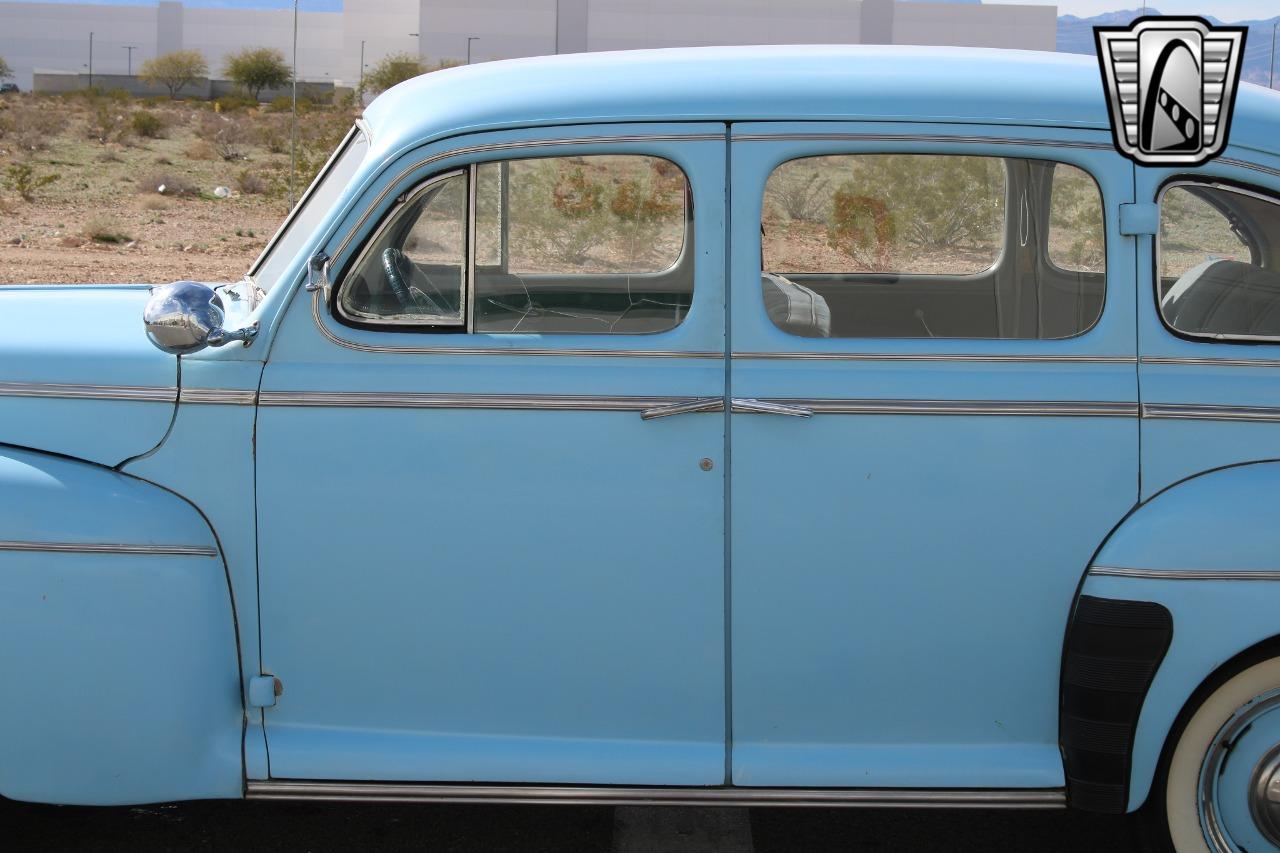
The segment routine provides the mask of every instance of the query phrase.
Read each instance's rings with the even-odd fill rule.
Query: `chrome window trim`
[[[1218,580],[1241,581],[1280,581],[1280,570],[1189,570],[1167,569],[1141,569],[1107,566],[1093,566],[1088,573],[1094,576],[1165,580]]]
[[[0,542],[0,551],[55,553],[117,554],[149,556],[194,556],[215,557],[219,554],[215,548],[202,546],[110,543],[79,543],[9,540]]]
[[[331,255],[336,262],[342,259],[356,234],[360,233],[375,210],[379,209],[390,194],[414,173],[442,160],[496,152],[606,144],[626,144],[642,142],[689,142],[704,141],[727,142],[726,134],[646,134],[562,138],[477,144],[449,150],[417,160],[398,174],[365,209],[353,227],[349,229]],[[452,347],[444,348],[363,344],[343,338],[327,327],[319,311],[317,300],[313,297],[312,312],[314,321],[326,338],[337,345],[359,351],[388,353],[429,354],[440,352],[459,354],[487,354],[554,355],[565,354],[591,356],[610,356],[620,354],[639,357],[650,355],[658,357],[723,357],[721,353],[695,354],[668,352],[592,350],[587,349],[565,350],[532,348],[521,351],[502,348]]]
[[[126,401],[175,403],[179,390],[175,387],[71,384],[0,381],[0,397],[29,397],[75,399],[92,399]]]
[[[179,391],[179,402],[194,404],[254,405],[257,401],[257,390],[202,388],[183,388]]]
[[[809,360],[891,362],[943,362],[966,363],[1029,363],[1113,364],[1130,365],[1137,363],[1136,356],[1103,356],[1056,354],[1034,355],[975,354],[879,353],[804,352],[778,352],[744,351],[732,353],[732,358],[747,360]]]
[[[1099,143],[1079,140],[1074,141],[992,136],[929,134],[905,134],[838,132],[814,132],[810,133],[786,133],[776,134],[754,133],[733,136],[730,141],[757,142],[779,141],[794,142],[849,142],[926,143],[944,143],[1052,147],[1115,151],[1112,143]]]
[[[372,248],[390,227],[398,214],[436,185],[463,175],[468,175],[469,186],[472,178],[467,168],[458,168],[429,177],[403,193],[394,206],[387,211],[379,227],[371,234],[353,263],[345,267],[343,279],[334,285],[334,303],[340,316],[353,323],[391,327],[398,326],[437,326],[441,328],[459,329],[463,323],[424,323],[417,319],[398,319],[394,317],[352,317],[343,306],[343,293],[346,287],[348,275],[367,261]],[[463,259],[463,277],[464,299],[471,273],[468,261]],[[465,239],[469,242],[473,224],[469,219],[475,214],[469,210]],[[472,186],[468,191],[468,207],[472,202]]]
[[[247,780],[246,795],[247,799],[388,802],[452,803],[474,802],[543,804],[761,806],[901,808],[1065,808],[1065,792],[1060,789],[828,789],[782,788],[652,787],[405,784],[284,780]]]
[[[1239,406],[1208,404],[1183,404],[1143,403],[1142,408],[1143,419],[1201,420],[1255,422],[1280,422],[1280,407]]]
[[[1153,292],[1158,317],[1166,330],[1177,336],[1197,342],[1219,343],[1226,342],[1280,343],[1280,335],[1262,335],[1188,332],[1174,327],[1165,316],[1160,292],[1161,272],[1161,251],[1162,241],[1157,233],[1157,239],[1153,240],[1154,249]],[[1166,194],[1171,190],[1181,187],[1207,188],[1252,198],[1265,202],[1276,208],[1277,216],[1280,216],[1280,198],[1256,191],[1220,182],[1210,177],[1199,179],[1192,177],[1180,177],[1163,185],[1156,198],[1156,204],[1161,210],[1161,225],[1163,221],[1163,204]]]

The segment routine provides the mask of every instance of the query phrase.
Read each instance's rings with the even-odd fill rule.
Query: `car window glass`
[[[660,332],[677,326],[689,308],[693,284],[692,258],[684,253],[688,237],[687,182],[682,170],[669,161],[650,156],[604,155],[515,160],[478,166],[477,258],[474,327],[476,331],[611,334]]]
[[[1160,199],[1161,220],[1157,253],[1159,309],[1166,323],[1176,331],[1201,338],[1280,339],[1280,203],[1259,193],[1223,186],[1187,183],[1171,185]]]
[[[467,216],[467,175],[461,172],[432,181],[409,197],[367,248],[346,280],[342,293],[342,308],[349,318],[459,327],[463,322]]]
[[[1101,191],[1085,172],[1049,161],[960,155],[850,154],[804,158],[781,164],[768,178],[762,208],[762,287],[765,309],[777,327],[799,336],[861,338],[978,338],[1045,339],[1070,337],[1087,331],[1099,318],[1106,290]]]
[[[1105,267],[1105,249],[1104,226],[1097,185],[1085,171],[1068,164],[1056,164],[1053,170],[1048,235],[1048,258],[1060,270],[1100,273]]]

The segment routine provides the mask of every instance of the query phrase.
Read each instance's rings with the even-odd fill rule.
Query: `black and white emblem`
[[[1095,27],[1098,56],[1108,96],[1113,134],[1118,148],[1125,156],[1146,165],[1198,165],[1218,155],[1226,146],[1231,115],[1240,74],[1246,27],[1212,26],[1201,18],[1145,17],[1126,27]]]

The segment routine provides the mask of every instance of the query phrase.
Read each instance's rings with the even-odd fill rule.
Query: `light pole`
[[[298,0],[293,1],[293,41],[292,74],[291,123],[290,168],[289,191],[289,209],[293,208],[296,199],[295,187],[297,164],[297,62],[298,26]]]
[[[1273,26],[1273,32],[1270,69],[1269,88],[1274,88],[1276,51],[1276,40],[1277,28],[1280,28],[1280,19]]]
[[[132,76],[132,53],[135,49],[139,49],[136,46],[127,45],[123,47],[128,53],[128,76]]]
[[[470,66],[472,58],[472,42],[479,40],[479,37],[467,37],[467,53],[466,64]]]
[[[363,98],[363,82],[365,66],[365,60],[364,62],[366,40],[361,40],[360,45],[360,58],[358,92],[360,97]]]
[[[93,89],[93,54],[94,34],[91,30],[89,37],[88,72],[88,89]]]

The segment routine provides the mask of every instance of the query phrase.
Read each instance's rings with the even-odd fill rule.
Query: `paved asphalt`
[[[739,824],[737,836],[699,845],[697,824],[709,825],[711,834],[722,832],[726,817],[699,815],[700,810],[662,810],[638,820],[656,835],[651,843],[634,836],[636,813],[650,810],[560,806],[430,806],[207,802],[128,808],[91,808],[30,805],[0,800],[0,842],[4,850],[163,851],[418,851],[460,853],[596,853],[650,849],[652,853],[698,851],[774,853],[829,853],[853,851],[981,851],[985,853],[1071,851],[1106,853],[1132,850],[1126,820],[1061,811],[1042,812],[792,809],[758,809],[735,813],[727,822]]]

